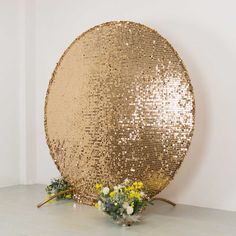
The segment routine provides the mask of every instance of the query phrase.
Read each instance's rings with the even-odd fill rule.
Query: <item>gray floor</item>
[[[105,216],[93,207],[85,206],[76,204],[76,209],[73,205],[73,201],[64,201],[45,205],[38,210],[35,205],[45,197],[44,185],[34,185],[30,186],[19,186],[0,188],[0,236],[72,236],[99,235],[103,236],[128,235],[138,235],[142,236],[155,235],[165,236],[169,235],[176,236],[216,236],[220,235],[227,236],[236,236],[236,213],[182,205],[178,205],[174,208],[164,203],[156,202],[154,206],[150,206],[145,212],[143,216],[143,221],[137,225],[130,227],[124,227],[114,224]]]

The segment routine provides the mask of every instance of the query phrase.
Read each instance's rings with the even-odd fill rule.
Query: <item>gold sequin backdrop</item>
[[[77,38],[64,53],[56,67],[48,88],[45,106],[45,127],[47,142],[52,156],[62,175],[68,181],[78,190],[76,197],[81,202],[91,204],[96,182],[110,185],[119,183],[126,178],[143,181],[147,188],[148,195],[153,196],[160,192],[173,178],[176,171],[180,166],[190,145],[194,124],[194,100],[193,91],[187,71],[178,55],[171,45],[157,32],[143,25],[132,22],[123,21],[105,23],[92,28]]]

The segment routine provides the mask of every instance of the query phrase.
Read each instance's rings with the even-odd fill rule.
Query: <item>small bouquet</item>
[[[47,203],[51,203],[55,200],[73,199],[73,193],[74,189],[71,186],[63,177],[58,177],[60,178],[55,178],[51,180],[51,182],[45,189],[45,190],[47,193],[47,199],[37,205],[38,209],[39,208],[45,204]]]
[[[68,182],[61,177],[59,178],[55,178],[52,180],[51,181],[50,185],[47,186],[45,190],[46,190],[47,193],[49,198],[55,195],[56,196],[56,200],[67,199],[72,199],[73,197],[71,190],[69,193],[70,186],[71,187]],[[58,193],[62,193],[65,192],[64,194],[60,194]]]
[[[97,193],[98,195],[97,201],[95,207],[112,217],[113,220],[120,224],[124,225],[129,226],[134,223],[139,221],[141,216],[141,212],[144,210],[147,205],[148,201],[146,196],[143,190],[144,187],[142,182],[133,182],[127,179],[124,182],[114,187],[110,188],[101,184],[96,184]]]

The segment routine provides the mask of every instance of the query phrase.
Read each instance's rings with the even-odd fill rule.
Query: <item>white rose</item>
[[[106,195],[108,194],[110,190],[109,189],[108,187],[104,187],[102,190],[103,194]]]
[[[133,212],[133,207],[132,206],[128,206],[126,210],[128,215],[131,215]]]
[[[128,202],[124,202],[122,206],[125,210],[129,205]]]

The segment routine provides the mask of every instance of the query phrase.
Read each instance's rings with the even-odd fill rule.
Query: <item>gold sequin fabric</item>
[[[48,87],[45,105],[45,128],[47,141],[51,155],[63,177],[75,187],[77,201],[91,205],[95,190],[95,183],[102,183],[110,186],[121,182],[126,178],[143,181],[149,197],[156,195],[167,186],[180,166],[190,145],[194,124],[194,100],[193,91],[187,71],[178,55],[171,45],[156,31],[138,23],[123,21],[104,23],[88,30],[76,39],[64,53],[56,67]]]

